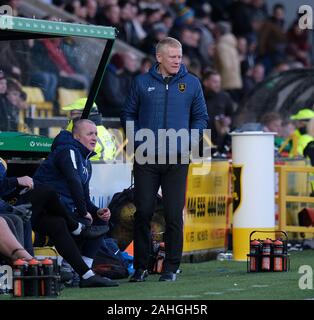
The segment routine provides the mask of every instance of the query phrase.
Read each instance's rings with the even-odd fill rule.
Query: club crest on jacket
[[[184,83],[179,83],[178,86],[178,88],[180,92],[184,92],[186,88],[186,84]]]

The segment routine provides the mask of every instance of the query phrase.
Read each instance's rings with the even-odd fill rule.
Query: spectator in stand
[[[288,62],[284,60],[280,60],[276,61],[271,73],[271,76],[274,76],[281,73],[282,72],[289,70],[290,70],[290,66]]]
[[[180,27],[186,25],[191,25],[194,21],[195,15],[194,10],[186,5],[186,1],[184,0],[174,0],[173,5],[174,9],[176,13],[176,18],[174,22],[174,25],[178,27]]]
[[[309,37],[309,30],[305,29],[305,30],[300,29],[298,22],[298,19],[296,19],[289,28],[287,32],[288,45],[287,50],[287,54],[291,57],[297,61],[301,62],[305,67],[310,67],[310,49],[311,47]]]
[[[158,42],[167,37],[168,31],[164,24],[160,23],[158,23],[153,26],[152,30],[143,41],[141,46],[141,50],[142,50],[147,54],[151,56],[155,56],[155,48]]]
[[[174,24],[174,17],[168,10],[162,17],[161,21],[165,26],[169,34],[169,31],[173,28]]]
[[[126,87],[130,88],[131,87],[131,83],[133,80],[134,76],[138,73],[139,69],[139,60],[137,56],[134,53],[130,52],[126,52],[121,56],[123,57],[124,65],[125,72],[124,72],[126,80]]]
[[[75,1],[67,2],[67,3],[63,5],[65,11],[75,15],[76,16],[81,19],[86,19],[86,8],[81,5],[81,1],[79,0],[73,0]]]
[[[257,39],[255,35],[253,34],[250,35],[246,37],[247,41],[247,50],[246,61],[247,67],[248,69],[252,69],[256,63],[258,59],[257,54]],[[246,70],[246,68],[243,69]]]
[[[78,74],[73,66],[72,66],[64,52],[62,39],[45,39],[41,40],[41,44],[43,45],[44,49],[47,53],[46,58],[50,60],[51,65],[53,65],[55,69],[55,72],[58,76],[59,80],[58,85],[67,87],[70,81],[72,82],[71,86],[75,88],[87,88],[86,82],[84,77],[82,74]]]
[[[247,74],[244,76],[243,85],[243,95],[242,95],[244,98],[254,89],[256,85],[264,80],[265,76],[265,69],[263,64],[259,63],[257,63],[253,68],[248,70]]]
[[[86,3],[86,16],[85,20],[89,23],[92,24],[96,24],[97,20],[96,17],[97,13],[98,5],[96,0],[87,0]]]
[[[216,29],[215,31],[217,39],[217,44],[216,48],[215,61],[216,70],[218,71],[221,76],[221,81],[222,89],[228,91],[234,101],[239,102],[240,98],[240,91],[242,88],[242,81],[241,74],[240,59],[239,54],[237,48],[237,41],[235,37],[231,32],[231,25],[226,22],[218,22],[216,25]]]
[[[162,16],[163,12],[159,9],[155,8],[157,9],[146,8],[148,9],[145,9],[146,17],[143,27],[145,31],[148,35],[153,31],[154,25],[160,23]]]
[[[265,19],[263,15],[255,15],[252,19],[252,25],[254,30],[257,37],[258,47],[258,55],[260,60],[264,65],[266,74],[269,74],[278,60],[286,59],[286,50],[287,44],[286,35],[278,25],[270,21]]]
[[[248,54],[248,43],[246,38],[241,36],[237,38],[237,48],[241,65],[241,74],[242,80],[246,73],[249,68],[247,59],[248,57],[247,52]]]
[[[214,44],[215,40],[213,35],[214,25],[212,21],[211,20],[210,15],[205,12],[201,11],[196,17],[194,24],[197,29],[199,30],[200,34],[199,48],[199,52],[202,58],[202,65],[206,67],[206,66],[211,65],[213,64],[213,60],[212,62],[213,57],[210,53],[210,49]]]
[[[66,54],[65,48],[69,49],[61,38],[46,38],[44,39],[36,40],[33,48],[32,49],[32,57],[34,69],[32,83],[35,84],[37,83],[43,90],[46,100],[50,101],[54,101],[56,97],[56,90],[58,86],[61,86],[72,89],[88,89],[89,83],[88,77],[83,74],[76,71],[76,67],[72,66]]]
[[[127,1],[121,1],[120,6],[121,12],[120,10],[121,27],[119,31],[119,39],[124,41],[133,46],[138,47],[142,41],[146,37],[146,33],[142,26],[137,19],[138,7],[135,5]],[[145,20],[145,14],[144,16],[144,22]]]
[[[105,26],[111,26],[117,28],[119,31],[120,27],[120,7],[116,4],[109,4],[111,5],[107,5],[100,9],[98,13],[96,18],[97,24]]]
[[[199,50],[199,46],[201,37],[201,31],[197,28],[191,25],[186,25],[181,28],[180,39],[181,44],[182,42],[182,49],[185,55],[189,57],[191,61],[196,60],[200,62],[202,66],[206,65]]]
[[[274,5],[272,11],[272,15],[269,19],[270,21],[276,25],[283,31],[285,30],[285,8],[283,4],[279,3],[278,3]]]
[[[234,111],[233,105],[233,101],[228,93],[222,90],[221,83],[221,77],[219,73],[215,70],[211,70],[206,72],[203,76],[202,81],[205,99],[208,113],[209,117],[209,121],[208,128],[211,129],[211,134],[212,142],[216,147],[217,151],[221,154],[226,153],[226,146],[228,147],[230,143],[228,135],[232,124],[232,119]]]
[[[260,15],[265,21],[268,17],[268,11],[267,6],[265,0],[250,0],[251,12],[252,16],[256,15]]]
[[[16,116],[18,116],[18,112],[19,110],[23,110],[28,108],[28,106],[26,102],[27,96],[27,94],[23,91],[22,86],[19,82],[19,81],[13,78],[8,78],[7,81],[7,90],[6,94],[7,98],[11,103],[13,105],[16,107]]]
[[[60,46],[68,63],[75,73],[75,75],[73,75],[73,78],[82,83],[85,89],[88,91],[92,80],[92,75],[88,74],[86,69],[84,63],[81,62],[79,53],[80,51],[79,45],[76,39],[72,37],[68,38],[64,38],[60,44]],[[68,86],[63,84],[63,86],[67,87]]]
[[[143,58],[140,64],[140,68],[139,73],[142,74],[148,72],[150,68],[151,68],[155,61],[154,60],[154,59],[149,56],[147,56]]]
[[[240,0],[238,1],[233,1],[233,2],[230,9],[230,20],[232,25],[232,29],[235,35],[238,36],[243,36],[245,37],[253,32],[251,23],[252,11],[250,4],[251,0]]]
[[[262,115],[260,119],[260,122],[263,127],[263,131],[268,132],[272,132],[281,133],[282,127],[282,118],[280,114],[276,112],[267,112]]]
[[[200,62],[198,60],[194,59],[192,60],[191,60],[188,70],[191,74],[195,75],[197,78],[201,78],[202,76],[202,66]]]
[[[11,106],[11,111],[13,119],[15,119],[18,131],[25,131],[24,117],[22,115],[20,118],[20,111],[25,110],[28,108],[28,104],[26,103],[27,95],[22,89],[22,87],[20,83],[16,79],[12,78],[8,78],[7,81],[7,86],[6,97],[9,102],[10,102]]]
[[[199,4],[195,5],[197,3],[191,0],[188,0],[187,3],[194,8],[196,7],[196,11],[203,10],[204,10],[204,6],[206,9],[206,6],[211,6],[206,10],[210,10],[210,11],[213,21],[220,21],[224,20],[225,21],[230,19],[230,9],[232,5],[232,4],[240,2],[238,1],[228,0],[212,1],[207,1],[205,0],[196,2]]]
[[[253,131],[275,132],[279,135],[282,131],[282,118],[280,114],[276,112],[272,112],[267,112],[261,115],[260,120],[259,122],[247,122],[243,124],[238,128],[235,130],[236,132]]]
[[[21,80],[22,74],[22,68],[20,60],[18,58],[14,49],[13,42],[11,41],[1,41],[0,52],[0,70],[4,71],[8,78],[9,77],[13,77],[17,79]]]
[[[125,76],[125,71],[124,58],[122,54],[117,53],[113,55],[111,60],[108,66],[101,83],[100,89],[96,98],[96,103],[100,111],[104,117],[119,117],[122,105],[123,105],[128,89],[129,82],[129,78]]]
[[[3,72],[1,70],[0,73],[0,131],[17,131],[18,127],[18,119],[16,116],[16,108],[8,99],[6,95],[7,93],[7,80]]]

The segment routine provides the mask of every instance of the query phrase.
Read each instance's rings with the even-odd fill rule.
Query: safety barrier
[[[199,251],[211,249],[226,248],[227,244],[227,233],[230,229],[232,209],[231,178],[231,167],[228,161],[214,161],[207,164],[190,164],[187,183],[186,200],[186,204],[184,212],[184,245],[183,250],[184,254],[194,253],[195,251]],[[203,174],[193,174],[193,170],[201,168],[204,170]]]
[[[292,203],[301,205],[302,208],[302,204],[314,203],[314,197],[307,196],[296,193],[288,194],[288,184],[289,174],[293,173],[297,173],[314,174],[314,167],[304,166],[282,165],[276,165],[275,169],[278,174],[278,192],[275,198],[278,205],[278,229],[283,230],[287,232],[293,232],[314,233],[314,227],[309,227],[294,225],[289,224],[287,214],[287,204]],[[306,184],[307,179],[303,179],[303,182]],[[302,186],[306,188],[306,185]]]

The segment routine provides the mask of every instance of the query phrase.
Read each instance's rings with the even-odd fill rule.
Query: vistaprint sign
[[[157,133],[147,128],[136,130],[134,125],[134,121],[127,121],[126,126],[126,137],[128,141],[126,148],[127,154],[134,154],[135,161],[140,164],[173,164],[182,163],[180,164],[198,163],[202,164],[207,163],[205,171],[204,169],[205,165],[198,168],[193,168],[193,174],[198,175],[208,174],[209,168],[208,164],[211,160],[211,129],[205,129],[201,131],[197,129],[181,129],[177,130],[173,129],[158,129]],[[202,149],[200,151],[200,145]]]
[[[311,29],[311,31],[314,27],[313,18],[313,10],[311,6],[309,5],[302,5],[301,7],[300,5],[298,12],[303,15],[299,18],[299,20],[298,25],[301,30]]]
[[[13,12],[12,7],[11,7],[7,5],[2,5],[4,6],[0,6],[0,30],[3,29],[12,29],[13,27],[13,18],[12,20]]]

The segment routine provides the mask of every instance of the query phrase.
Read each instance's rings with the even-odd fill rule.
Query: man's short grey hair
[[[167,46],[175,48],[179,48],[182,49],[182,47],[181,42],[176,39],[171,37],[167,37],[162,40],[156,45],[156,53],[159,53],[163,48]]]
[[[224,21],[220,21],[216,23],[217,27],[217,28],[220,34],[223,35],[231,33],[232,29],[231,24],[228,22]]]
[[[72,133],[73,135],[76,134],[80,131],[82,125],[86,123],[88,123],[94,125],[96,124],[92,121],[88,119],[79,119],[77,120],[73,120],[73,124]]]

